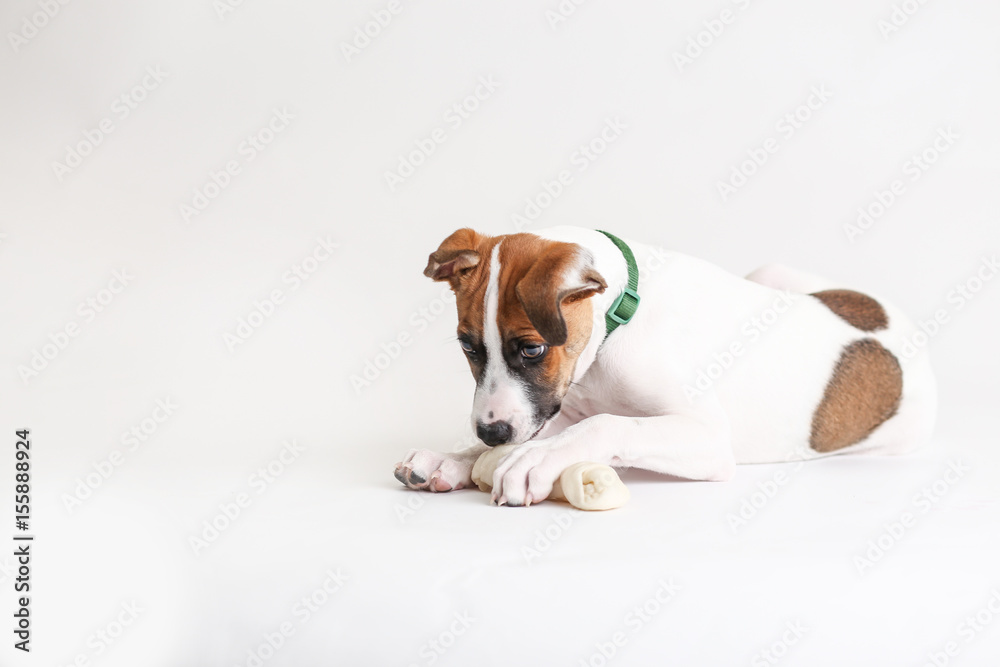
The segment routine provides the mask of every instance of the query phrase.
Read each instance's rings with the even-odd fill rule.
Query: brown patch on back
[[[881,330],[888,327],[888,317],[883,307],[876,300],[869,296],[855,291],[844,289],[833,289],[817,292],[812,294],[837,315],[857,329],[868,332]]]
[[[813,416],[810,440],[810,448],[821,453],[833,452],[861,441],[883,423],[894,415],[900,403],[902,392],[902,372],[897,358],[874,339],[867,338],[853,342],[845,347],[828,383],[822,399]]]

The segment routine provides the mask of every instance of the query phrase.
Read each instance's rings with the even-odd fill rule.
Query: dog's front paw
[[[465,458],[424,450],[411,450],[403,461],[396,464],[395,477],[408,488],[436,492],[445,492],[471,486],[472,463]]]
[[[525,506],[542,501],[550,495],[553,485],[565,466],[565,457],[548,447],[528,443],[515,447],[497,467],[493,476],[493,486],[491,501],[498,505],[517,506]]]

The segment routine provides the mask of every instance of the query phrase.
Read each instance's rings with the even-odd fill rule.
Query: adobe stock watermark
[[[833,96],[824,83],[812,88],[803,103],[783,115],[774,125],[777,136],[768,136],[759,145],[746,150],[747,158],[733,166],[727,179],[717,181],[716,189],[723,203],[727,201],[749,182],[752,177],[780,150],[783,141],[787,142],[813,118],[817,112],[825,106]]]
[[[71,173],[82,165],[87,157],[91,155],[119,126],[121,122],[126,120],[170,75],[162,70],[160,65],[146,67],[144,77],[135,85],[117,97],[110,105],[110,115],[104,117],[92,128],[83,129],[81,138],[75,143],[66,145],[62,163],[56,159],[52,163],[53,172],[60,183]]]
[[[629,126],[617,116],[607,118],[597,134],[585,142],[580,144],[570,157],[570,168],[561,170],[550,180],[544,180],[534,194],[527,197],[523,209],[511,215],[512,224],[517,232],[523,231],[525,227],[537,221],[540,217],[574,182],[574,167],[576,173],[583,173],[602,155],[606,152],[609,146],[617,141]]]
[[[338,243],[333,242],[329,234],[324,237],[319,237],[310,252],[302,259],[293,263],[281,276],[281,287],[273,287],[263,298],[254,301],[253,307],[246,316],[240,317],[233,331],[224,332],[223,341],[230,353],[234,353],[237,348],[249,340],[257,330],[276,313],[280,306],[285,303],[289,295],[300,289],[333,255],[333,251],[340,247]]]
[[[129,600],[121,603],[113,618],[87,637],[85,645],[85,650],[79,651],[69,663],[65,663],[65,667],[89,667],[93,664],[93,660],[102,656],[116,644],[125,633],[128,628],[132,627],[145,611],[135,600]],[[64,667],[62,662],[59,667]]]
[[[961,136],[949,126],[938,128],[934,139],[930,145],[906,159],[902,166],[902,177],[893,179],[884,190],[876,189],[870,202],[857,208],[856,222],[843,224],[843,230],[849,242],[853,243],[861,236],[873,227],[893,206],[907,190],[907,182],[916,183]]]
[[[588,0],[560,0],[557,5],[545,11],[544,16],[551,30],[556,31],[559,26],[569,20],[576,12],[578,8],[588,2]]]
[[[212,7],[220,21],[224,21],[227,17],[245,4],[246,0],[213,0]]]
[[[767,647],[755,653],[751,661],[751,667],[767,667],[779,664],[788,654],[791,647],[797,644],[808,630],[798,621],[785,621],[785,629],[780,638],[774,641]]]
[[[77,477],[72,492],[64,492],[60,498],[68,513],[72,514],[76,510],[113,476],[117,469],[124,464],[130,454],[135,453],[151,439],[164,423],[168,421],[179,407],[168,395],[167,397],[155,399],[155,406],[149,415],[122,433],[119,439],[122,448],[113,450],[104,458],[90,465],[93,470],[81,477]]]
[[[432,638],[423,643],[418,650],[418,655],[422,661],[409,663],[408,667],[428,667],[434,664],[456,644],[459,638],[465,635],[477,620],[466,611],[454,613],[452,620],[447,627]]]
[[[735,339],[723,351],[713,353],[712,360],[703,367],[697,369],[693,381],[685,384],[683,390],[685,397],[692,403],[707,391],[732,368],[736,361],[755,346],[764,334],[768,332],[779,320],[786,313],[804,296],[782,290],[770,305],[744,322],[740,327],[740,337]]]
[[[379,351],[372,357],[365,359],[362,370],[349,376],[349,381],[357,396],[379,379],[382,375],[402,353],[404,349],[408,348],[417,338],[421,334],[446,311],[450,311],[449,306],[455,303],[455,296],[450,287],[444,286],[438,296],[425,305],[412,312],[408,320],[409,328],[401,331],[392,339],[379,345]]]
[[[291,619],[287,619],[278,624],[272,631],[265,632],[260,635],[260,642],[246,650],[246,655],[241,663],[237,663],[237,667],[261,667],[272,658],[283,648],[296,631],[311,620],[315,614],[322,610],[350,579],[339,567],[326,570],[324,580],[309,593],[294,603],[290,611]]]
[[[749,524],[778,494],[788,483],[804,466],[806,462],[799,460],[794,466],[787,470],[776,470],[769,479],[757,482],[755,491],[743,498],[737,510],[726,515],[727,522],[734,534]]]
[[[25,386],[48,368],[69,345],[72,340],[79,336],[85,326],[91,323],[100,313],[104,312],[117,297],[135,278],[126,268],[113,270],[112,276],[105,286],[79,303],[76,312],[80,319],[72,319],[60,328],[49,334],[47,342],[31,350],[29,359],[26,364],[19,364],[15,369]]]
[[[894,520],[883,524],[883,531],[876,537],[868,541],[865,549],[861,554],[854,556],[853,563],[861,576],[879,562],[916,526],[918,522],[932,510],[971,469],[962,461],[953,459],[948,462],[948,468],[937,478],[911,497],[911,509],[904,511]]]
[[[406,499],[405,503],[396,502],[393,506],[394,511],[400,524],[405,524],[408,519],[413,516],[427,504],[426,497],[429,494],[422,492],[406,492]],[[451,444],[451,448],[444,451],[458,452],[461,449],[469,448],[470,444],[474,444],[470,438],[474,437],[470,434],[468,438],[460,438]],[[463,416],[462,421],[464,427],[468,428],[468,419]]]
[[[672,578],[658,580],[658,587],[652,595],[626,613],[622,622],[622,628],[614,632],[604,641],[595,642],[593,651],[586,657],[578,661],[579,667],[604,667],[647,625],[674,599],[680,590],[680,586]]]
[[[544,527],[535,531],[530,545],[521,546],[520,553],[527,563],[531,564],[538,559],[552,547],[565,533],[572,525],[574,520],[572,514],[566,511],[561,511],[555,515],[551,521]]]
[[[362,24],[355,27],[351,41],[341,41],[340,48],[342,54],[348,64],[372,44],[394,20],[402,11],[404,7],[402,0],[390,0],[384,7],[370,12],[371,19]]]
[[[952,316],[966,307],[1000,271],[1000,263],[994,255],[982,258],[979,265],[972,275],[955,285],[946,295],[947,306],[938,307],[929,318],[918,320],[917,325],[918,330],[904,337],[900,349],[901,356],[906,360],[912,359],[951,322]]]
[[[903,0],[902,2],[894,3],[887,18],[879,19],[876,26],[884,40],[888,40],[891,35],[897,32],[909,22],[929,0]]]
[[[202,214],[232,183],[235,177],[242,173],[244,168],[266,151],[281,134],[286,131],[295,117],[286,107],[273,109],[270,117],[260,128],[245,137],[237,147],[236,156],[226,161],[219,170],[210,170],[207,179],[194,188],[190,201],[179,204],[179,212],[182,219],[186,224],[190,224],[194,218]]]
[[[17,32],[9,31],[7,35],[12,51],[16,54],[42,31],[62,10],[72,0],[37,0],[37,10],[22,18],[20,27]]]
[[[263,495],[305,451],[305,447],[298,444],[294,439],[285,442],[277,455],[266,464],[258,468],[247,477],[248,490],[237,492],[232,500],[219,503],[217,512],[203,521],[200,529],[188,537],[188,544],[195,556],[199,557],[229,529],[254,502],[254,498]]]
[[[953,658],[959,656],[963,648],[974,641],[981,633],[987,629],[1000,614],[1000,587],[994,587],[989,592],[989,598],[979,607],[968,614],[964,618],[956,627],[954,631],[955,638],[947,640],[939,650],[933,650],[926,653],[927,660],[923,663],[923,667],[945,667],[951,663]]]
[[[414,140],[414,148],[408,152],[398,154],[396,169],[384,171],[384,178],[389,190],[393,192],[416,172],[437,150],[440,145],[445,143],[449,137],[449,131],[458,130],[481,107],[482,103],[492,97],[501,84],[490,75],[479,77],[477,85],[470,93],[451,105],[443,114],[442,118],[446,127],[438,126],[433,129],[425,136]]]
[[[406,502],[405,504],[395,503],[394,508],[397,518],[401,524],[405,523],[407,519],[414,515],[426,505],[425,493],[408,493]]]
[[[672,56],[679,73],[683,73],[685,67],[693,65],[695,61],[708,51],[732,24],[753,4],[753,0],[731,0],[736,9],[726,8],[722,9],[718,16],[703,21],[701,30],[689,37],[684,47],[673,52]]]

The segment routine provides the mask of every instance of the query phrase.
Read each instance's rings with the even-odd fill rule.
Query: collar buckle
[[[619,295],[610,307],[605,316],[619,325],[628,323],[637,310],[640,301],[640,297],[637,292],[630,287],[626,287],[623,292]]]

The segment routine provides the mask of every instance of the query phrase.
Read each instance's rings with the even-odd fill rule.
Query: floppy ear
[[[481,257],[477,250],[483,237],[470,228],[463,228],[453,233],[443,241],[437,250],[429,255],[428,263],[424,271],[424,275],[436,281],[450,281],[453,289],[457,289],[458,279],[464,272],[479,264]]]
[[[607,286],[603,278],[593,267],[593,261],[590,254],[575,244],[554,243],[551,248],[537,258],[532,266],[515,287],[515,292],[532,325],[549,345],[564,345],[568,338],[568,330],[562,311],[564,305],[604,292]]]

